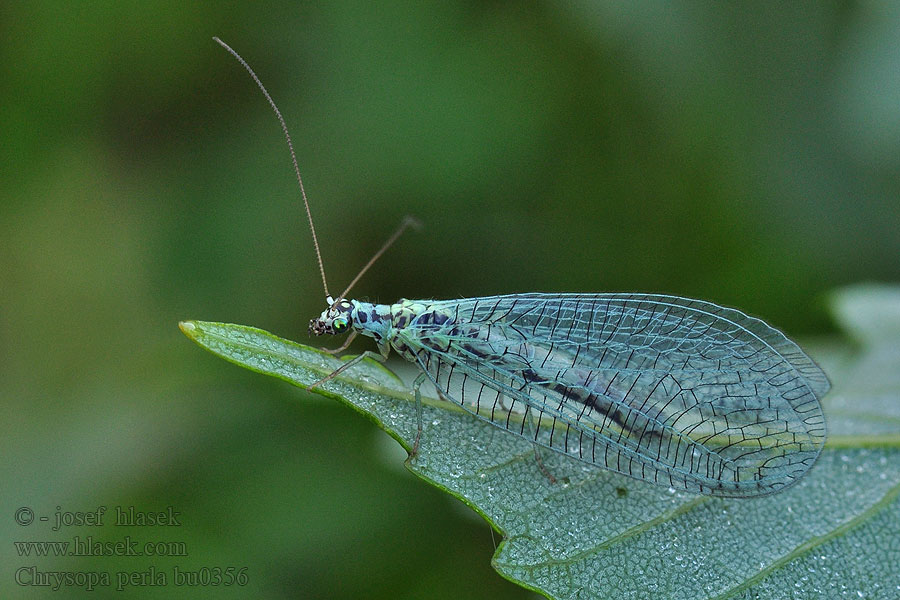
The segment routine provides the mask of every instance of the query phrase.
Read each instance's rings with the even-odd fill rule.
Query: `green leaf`
[[[412,472],[457,497],[484,516],[504,537],[492,562],[502,576],[553,598],[837,598],[895,598],[900,596],[900,340],[900,288],[852,289],[838,293],[832,301],[839,321],[863,344],[857,356],[833,350],[821,354],[835,386],[825,403],[830,438],[815,467],[800,482],[783,492],[755,499],[718,499],[665,489],[582,464],[552,452],[541,452],[543,464],[556,479],[555,483],[542,473],[532,444],[477,419],[453,405],[424,398],[423,428],[418,455],[406,462]],[[239,365],[306,387],[343,364],[340,359],[256,329],[235,325],[190,321],[180,326],[198,344]],[[409,390],[391,373],[373,361],[365,361],[315,390],[346,403],[369,417],[410,450],[417,432],[416,404]]]

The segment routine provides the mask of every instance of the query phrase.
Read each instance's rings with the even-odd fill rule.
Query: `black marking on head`
[[[357,320],[361,323],[366,323],[368,319],[367,313],[364,311],[359,311],[357,314]]]
[[[323,322],[320,318],[316,318],[310,320],[308,329],[309,335],[313,335],[317,336],[321,335],[325,333]]]
[[[340,313],[348,313],[352,311],[353,306],[351,302],[345,299],[343,299],[331,306],[331,310]]]

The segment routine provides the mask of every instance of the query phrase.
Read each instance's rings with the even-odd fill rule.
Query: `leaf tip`
[[[197,328],[195,322],[191,321],[182,321],[178,324],[181,331],[187,336],[191,338],[194,338],[194,333]]]

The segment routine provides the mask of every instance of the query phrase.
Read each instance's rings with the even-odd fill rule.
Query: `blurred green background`
[[[175,327],[182,318],[251,324],[307,344],[306,325],[325,305],[286,147],[274,116],[244,70],[209,38],[218,34],[252,64],[278,103],[292,130],[333,293],[338,293],[407,213],[423,220],[424,231],[405,235],[355,289],[356,296],[389,303],[401,297],[448,298],[531,291],[650,291],[692,296],[743,309],[802,339],[833,333],[823,298],[828,289],[860,280],[900,281],[900,6],[888,3],[847,1],[782,5],[692,3],[480,2],[191,4],[148,2],[6,3],[0,10],[0,519],[0,598],[46,598],[54,592],[15,584],[16,568],[33,565],[42,571],[109,571],[112,585],[88,593],[71,586],[53,597],[524,598],[533,595],[498,577],[488,564],[494,548],[490,527],[461,503],[405,473],[400,447],[361,416],[337,404],[223,362],[195,347]],[[12,542],[70,540],[75,534],[101,540],[184,542],[187,557],[22,557]],[[53,520],[55,511],[94,511],[99,506],[180,511],[180,528],[17,526],[14,511],[25,506]],[[170,571],[175,564],[184,569],[248,567],[244,588],[147,586],[116,593],[116,571]]]

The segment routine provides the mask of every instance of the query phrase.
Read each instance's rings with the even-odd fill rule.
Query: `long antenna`
[[[249,65],[237,52],[216,36],[211,38],[226,50],[247,70],[262,92],[279,120],[288,145],[294,168],[299,185],[314,244],[318,263],[326,298],[330,298],[323,263],[310,209],[291,138],[284,119],[281,113],[263,84]]]
[[[380,257],[400,236],[407,228],[412,227],[419,230],[421,227],[421,222],[417,219],[411,216],[406,216],[397,229],[383,245],[373,256],[360,271],[343,292],[335,299],[328,302],[331,304],[344,299],[351,289],[365,273]]]

